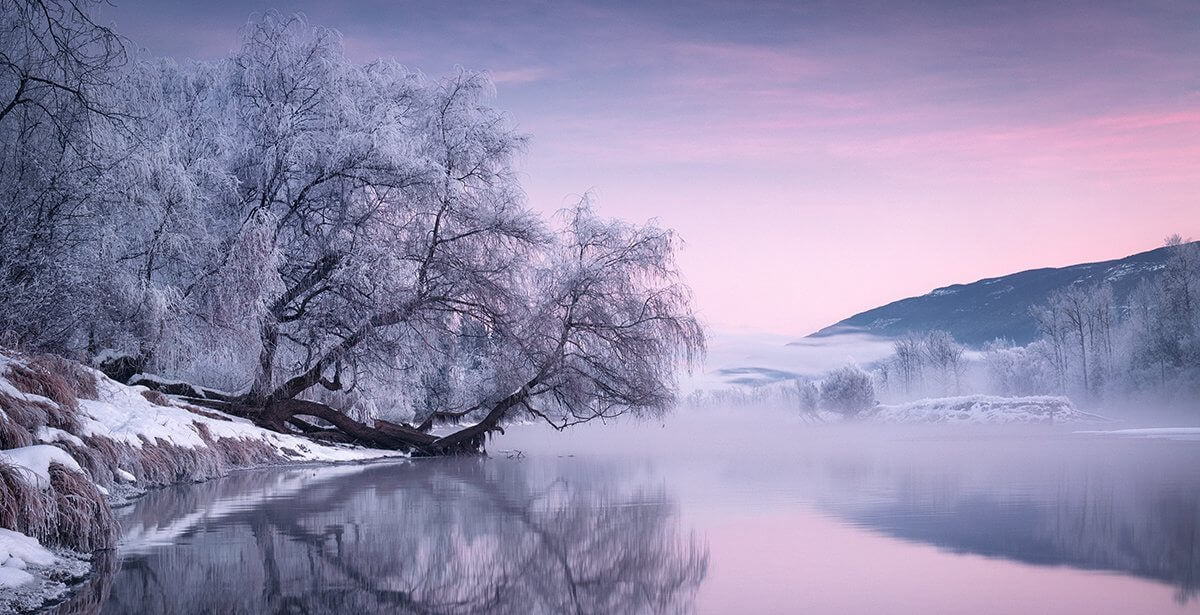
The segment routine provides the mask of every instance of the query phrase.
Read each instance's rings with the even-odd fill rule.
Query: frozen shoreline
[[[66,599],[95,572],[92,564],[95,555],[68,549],[43,547],[34,538],[9,530],[0,529],[0,615],[31,613],[54,605]],[[404,461],[405,457],[393,456],[338,461],[297,461],[232,468],[228,473],[200,481],[188,481],[113,494],[106,499],[114,509],[131,506],[140,498],[153,491],[181,484],[194,484],[226,478],[233,473],[283,469],[301,471],[309,467],[332,468],[346,468],[345,472],[354,473],[356,467],[379,463],[395,463]],[[164,528],[142,528],[136,533],[123,535],[119,544],[109,552],[117,557],[128,552],[137,552],[177,537],[189,524],[173,524]],[[33,546],[35,556],[29,560],[5,562],[7,546],[17,542]],[[225,509],[200,512],[189,522],[210,521],[226,513]],[[281,487],[281,493],[299,489],[294,485]]]
[[[1185,441],[1200,441],[1200,427],[1155,427],[1153,428],[1136,428],[1112,430],[1091,430],[1074,432],[1080,434],[1132,438],[1163,439]]]
[[[88,578],[92,557],[80,551],[107,548],[104,540],[83,536],[74,539],[60,528],[64,518],[86,518],[100,533],[109,532],[109,546],[116,530],[110,510],[126,504],[150,490],[176,484],[201,482],[242,470],[268,467],[362,463],[407,457],[399,452],[318,443],[300,436],[267,431],[246,420],[207,409],[201,410],[154,393],[145,387],[122,385],[93,370],[74,363],[38,363],[39,357],[0,356],[0,448],[0,471],[17,492],[4,491],[6,500],[15,498],[7,518],[8,529],[0,529],[0,614],[28,612],[55,602],[67,595],[71,586]],[[71,484],[83,486],[92,496],[61,492]],[[37,536],[51,536],[49,545]]]

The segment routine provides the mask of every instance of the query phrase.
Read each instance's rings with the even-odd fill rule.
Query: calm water
[[[693,612],[707,613],[1200,613],[1200,442],[1090,436],[1049,429],[897,429],[884,432],[804,426],[765,411],[752,420],[713,413],[678,415],[668,423],[590,427],[562,435],[532,426],[513,429],[492,443],[493,457],[242,472],[218,481],[153,492],[121,512],[124,537],[120,552],[96,564],[101,572],[54,613],[580,613]]]

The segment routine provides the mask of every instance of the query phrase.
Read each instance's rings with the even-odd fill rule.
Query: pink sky
[[[1200,36],[1200,4],[1185,1],[968,4],[933,0],[898,3],[700,1],[688,4],[631,2],[396,3],[370,0],[345,4],[286,2],[117,2],[110,15],[118,29],[155,54],[209,58],[233,48],[248,14],[269,8],[305,12],[313,23],[341,29],[350,54],[364,60],[387,55],[436,77],[458,66],[492,71],[499,105],[534,141],[520,164],[532,206],[551,212],[586,190],[606,214],[637,220],[653,218],[680,231],[688,246],[681,259],[702,313],[712,326],[801,335],[868,308],[945,285],[1032,268],[1114,258],[1156,247],[1171,233],[1200,238]]]

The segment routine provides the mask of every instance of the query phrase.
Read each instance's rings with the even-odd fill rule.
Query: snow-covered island
[[[89,367],[51,355],[8,353],[0,358],[0,613],[30,611],[63,595],[70,584],[86,576],[92,551],[114,548],[117,531],[110,507],[153,487],[211,479],[240,468],[290,463],[366,461],[403,453],[316,442],[299,436],[264,430],[246,420],[185,403],[142,386],[120,384]]]

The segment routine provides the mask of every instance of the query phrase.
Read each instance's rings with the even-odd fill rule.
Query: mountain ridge
[[[904,298],[856,314],[806,336],[816,338],[854,332],[893,338],[912,332],[918,333],[935,329],[947,330],[962,343],[978,347],[999,337],[1019,344],[1026,344],[1038,338],[1037,327],[1029,313],[1030,307],[1045,302],[1053,291],[1079,284],[1091,284],[1106,281],[1111,284],[1118,303],[1123,302],[1142,280],[1150,278],[1166,264],[1171,248],[1162,247],[1115,259],[1057,267],[1043,267],[936,288],[923,295]]]

